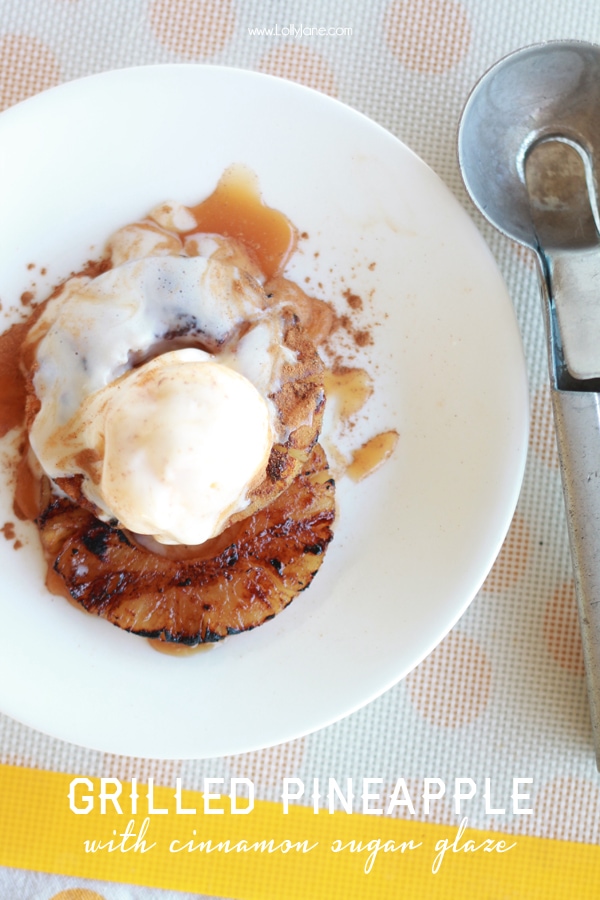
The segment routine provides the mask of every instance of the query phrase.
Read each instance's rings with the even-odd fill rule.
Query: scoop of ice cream
[[[311,407],[306,421],[292,422],[275,401],[285,379],[295,379],[303,364],[284,338],[285,316],[269,307],[263,290],[253,277],[237,266],[210,258],[165,256],[128,261],[94,278],[74,277],[50,300],[27,336],[26,354],[32,357],[29,443],[44,473],[76,501],[90,501],[101,519],[119,521],[124,527],[166,543],[199,544],[217,534],[252,503],[252,494],[265,478],[270,448],[288,440],[292,427],[311,426],[316,407]],[[188,349],[173,350],[183,342],[193,345]],[[155,358],[141,366],[135,364],[151,355]]]
[[[169,352],[130,372],[88,398],[70,427],[77,431],[82,446],[104,448],[98,479],[90,499],[116,517],[123,526],[138,534],[151,535],[161,543],[198,544],[219,533],[229,516],[245,507],[249,485],[263,477],[273,439],[267,402],[248,379],[201,350],[185,349]]]

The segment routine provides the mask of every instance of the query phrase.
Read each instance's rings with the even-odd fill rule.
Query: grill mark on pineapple
[[[88,531],[82,535],[82,541],[87,549],[94,555],[101,559],[105,557],[111,530],[109,526],[105,526],[99,521],[97,527]]]
[[[319,445],[290,488],[272,504],[235,526],[235,541],[226,542],[226,547],[214,556],[183,560],[166,559],[131,543],[122,532],[96,520],[90,512],[65,499],[52,503],[40,517],[40,534],[47,554],[72,597],[85,609],[139,635],[189,645],[215,641],[230,634],[253,629],[281,611],[312,582],[332,535],[331,528],[335,515],[332,479],[328,477],[324,455]],[[321,553],[306,552],[319,546]]]
[[[267,465],[266,473],[271,482],[277,482],[283,478],[288,461],[287,455],[284,450],[280,450],[277,446],[274,446],[271,451]]]
[[[323,552],[323,546],[317,543],[310,545],[305,545],[303,553],[309,553],[315,555],[321,555]]]
[[[238,562],[239,556],[237,544],[233,544],[225,550],[223,556],[225,557],[226,565],[230,567],[234,565]]]

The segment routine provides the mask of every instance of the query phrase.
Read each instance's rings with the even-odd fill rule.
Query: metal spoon
[[[597,765],[600,771],[600,231],[597,204],[597,174],[600,170],[600,47],[577,41],[560,41],[531,46],[505,57],[483,76],[468,99],[461,120],[458,139],[459,161],[464,182],[475,204],[497,229],[536,252],[542,291],[549,361],[552,400],[580,619]]]

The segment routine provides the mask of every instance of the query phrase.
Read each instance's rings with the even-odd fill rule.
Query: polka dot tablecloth
[[[6,108],[35,93],[67,80],[112,68],[168,62],[201,62],[235,66],[283,76],[329,94],[365,113],[404,141],[436,171],[474,217],[496,256],[514,302],[526,352],[531,395],[530,451],[522,492],[510,531],[496,563],[472,605],[439,647],[407,678],[364,709],[315,734],[278,747],[215,761],[168,761],[120,758],[55,741],[0,715],[0,762],[21,766],[145,780],[170,785],[179,777],[186,788],[199,789],[203,776],[246,776],[255,782],[258,798],[275,801],[282,777],[356,779],[379,777],[390,786],[401,776],[417,790],[424,777],[438,777],[450,785],[456,777],[491,778],[500,797],[509,798],[513,777],[531,777],[532,815],[489,816],[478,806],[470,815],[471,826],[586,843],[600,842],[600,783],[594,763],[581,648],[547,378],[545,350],[536,276],[529,254],[492,231],[470,206],[460,180],[455,153],[456,127],[465,98],[476,80],[497,58],[521,46],[541,40],[571,38],[600,42],[600,4],[586,0],[344,0],[318,2],[254,0],[0,0],[0,108]],[[0,871],[0,896],[25,900],[113,900],[185,897],[165,890],[95,883],[15,869]],[[332,27],[338,34],[296,38],[250,32],[279,25]],[[456,818],[449,795],[430,812],[431,820],[451,824]],[[415,805],[415,818],[424,816],[420,800]]]

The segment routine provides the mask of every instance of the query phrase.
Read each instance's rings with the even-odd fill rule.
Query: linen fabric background
[[[399,776],[417,788],[424,776],[436,776],[452,784],[454,777],[491,778],[501,797],[510,797],[512,777],[532,777],[532,815],[469,816],[470,826],[590,843],[600,840],[600,788],[593,755],[583,664],[550,403],[538,288],[531,256],[489,228],[470,205],[459,177],[455,148],[457,123],[466,97],[479,76],[499,57],[521,46],[542,40],[576,38],[600,43],[600,4],[591,0],[401,0],[326,0],[322,2],[227,0],[0,0],[0,108],[5,108],[45,88],[92,73],[125,66],[189,61],[241,67],[283,76],[322,91],[363,112],[404,141],[438,173],[478,223],[494,253],[511,293],[521,328],[528,366],[532,416],[528,465],[516,514],[500,556],[475,601],[441,645],[410,676],[365,708],[316,734],[270,749],[217,760],[173,761],[121,758],[62,743],[0,716],[0,762],[60,771],[141,779],[169,785],[179,776],[187,789],[200,789],[202,776],[247,776],[255,782],[258,798],[276,800],[281,777],[356,779],[379,776],[392,786]],[[0,869],[0,896],[34,900],[163,900],[186,895],[155,889],[130,887]],[[352,34],[300,38],[251,35],[248,29],[273,27],[277,24],[352,28]],[[456,823],[450,796],[434,806],[427,820]],[[424,818],[418,804],[414,817]]]

